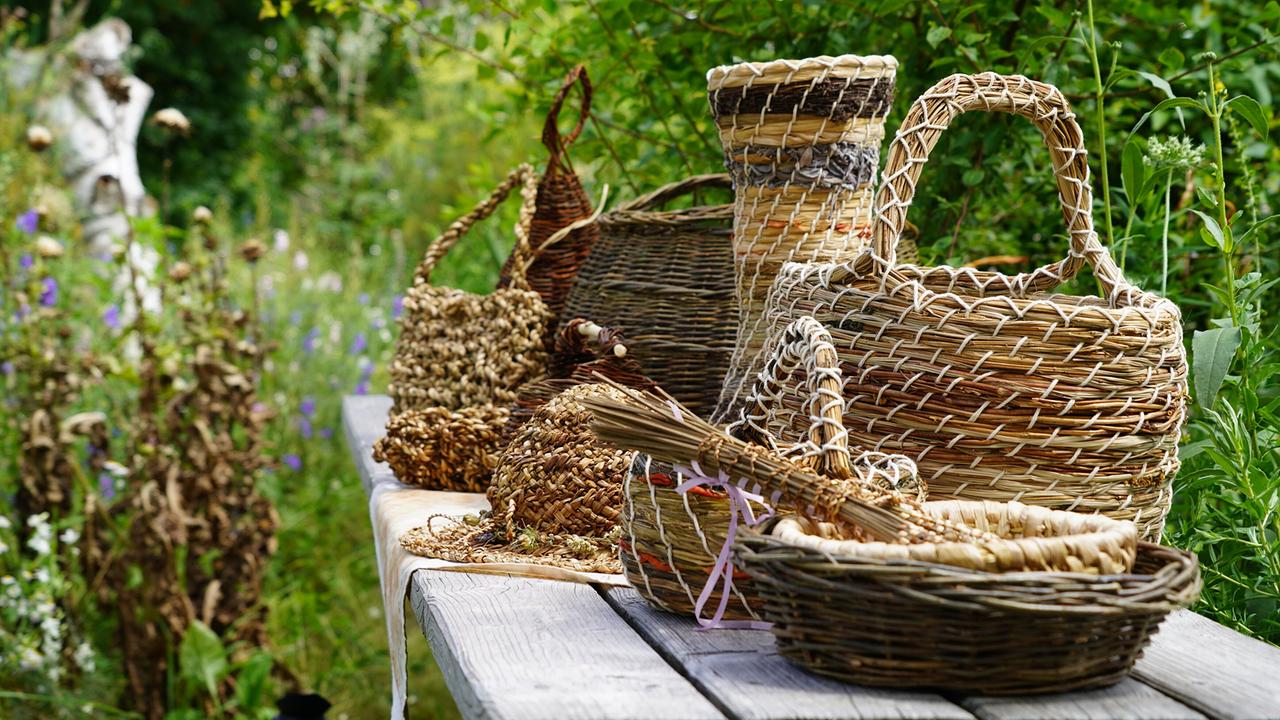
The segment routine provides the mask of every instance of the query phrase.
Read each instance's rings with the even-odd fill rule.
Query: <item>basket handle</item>
[[[1052,289],[1074,276],[1086,261],[1092,266],[1108,299],[1132,288],[1094,232],[1089,167],[1081,129],[1063,94],[1054,86],[1017,75],[985,73],[975,75],[957,74],[945,78],[918,97],[902,122],[889,149],[872,226],[872,249],[889,270],[896,265],[896,242],[902,230],[921,171],[940,136],[960,114],[973,110],[1008,113],[1028,118],[1040,130],[1049,149],[1071,245],[1069,253],[1063,260],[1008,278],[1011,291],[1019,295]]]
[[[821,323],[812,317],[804,316],[793,321],[787,326],[747,397],[740,418],[729,430],[735,437],[771,446],[769,427],[775,419],[783,390],[782,380],[802,367],[806,370],[806,382],[809,395],[808,411],[810,416],[809,441],[813,449],[809,463],[819,474],[838,479],[846,479],[853,476],[848,445],[848,434],[843,424],[843,382],[839,359],[829,333]]]
[[[563,154],[568,148],[581,134],[589,117],[592,95],[592,85],[584,65],[579,64],[567,73],[560,88],[554,98],[545,121],[541,140],[550,153],[548,168],[549,172],[553,167],[565,167],[561,160]],[[574,85],[580,85],[582,89],[582,97],[576,126],[566,135],[561,136],[558,126],[559,115],[568,96]]]
[[[531,289],[525,273],[533,255],[529,242],[529,232],[536,204],[537,186],[537,175],[529,164],[522,164],[510,172],[501,184],[497,186],[487,198],[478,204],[468,213],[451,224],[428,248],[415,273],[414,284],[427,284],[434,268],[461,238],[477,223],[491,215],[517,185],[521,186],[522,201],[518,222],[515,228],[516,244],[512,252],[513,259],[509,280],[511,286],[523,290]]]
[[[614,212],[637,211],[645,211],[661,206],[669,201],[707,187],[716,187],[732,190],[732,185],[728,173],[714,173],[693,176],[665,185],[651,192],[633,199],[615,208]]]

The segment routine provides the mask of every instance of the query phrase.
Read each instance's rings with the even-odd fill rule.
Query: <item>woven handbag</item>
[[[792,317],[813,316],[830,330],[844,372],[844,422],[851,444],[914,458],[935,499],[1006,500],[1135,520],[1146,539],[1158,539],[1172,498],[1171,481],[1178,467],[1177,444],[1186,413],[1187,371],[1179,309],[1171,301],[1132,286],[1124,277],[1093,231],[1088,166],[1081,131],[1063,95],[1054,87],[1022,77],[988,74],[947,77],[916,100],[890,148],[870,249],[843,264],[793,264],[784,269],[771,297],[770,317],[780,333]],[[1066,259],[1018,276],[961,268],[897,264],[893,251],[920,173],[938,137],[958,115],[971,110],[1007,112],[1028,118],[1045,135],[1072,247]],[[1064,295],[1051,292],[1089,264],[1103,297]],[[802,417],[787,426],[765,428],[785,439],[807,432]],[[805,388],[798,387],[779,401],[798,408],[808,401]]]
[[[817,262],[852,257],[868,240],[874,187],[885,120],[893,100],[897,60],[890,56],[841,55],[714,67],[707,75],[708,96],[735,189],[734,249],[739,310],[736,344],[715,417],[726,421],[733,418],[760,365],[767,326],[763,313],[769,288],[782,265],[789,261]]]
[[[914,497],[923,498],[925,489],[913,472],[880,472],[879,459],[868,456],[851,457],[841,419],[840,380],[835,351],[825,330],[813,320],[795,322],[785,341],[771,355],[746,403],[743,418],[729,428],[733,434],[780,453],[827,477],[845,480],[857,476],[865,476]],[[622,562],[629,581],[654,607],[684,614],[696,614],[699,596],[707,586],[729,532],[733,507],[725,491],[697,486],[682,494],[675,489],[686,479],[672,465],[639,453],[623,487]],[[800,442],[781,448],[759,428],[778,424],[772,414],[782,406],[775,400],[786,379],[796,378],[806,386],[809,401],[804,411],[809,431]],[[759,620],[759,601],[748,578],[736,575],[734,584],[712,593],[702,606],[719,606],[724,592],[732,594],[722,617],[728,620]]]
[[[727,175],[700,175],[670,184],[612,210],[599,218],[600,239],[582,267],[565,309],[564,318],[587,318],[623,332],[629,352],[653,381],[695,412],[709,413],[717,400],[733,347],[737,324],[732,251],[732,207],[728,205],[697,206],[678,210],[661,210],[666,203],[700,191],[730,189]]]
[[[567,74],[553,101],[544,124],[541,141],[550,153],[546,168],[538,183],[536,205],[529,232],[529,241],[535,255],[533,261],[522,271],[514,254],[509,258],[501,273],[500,287],[506,287],[516,274],[523,272],[529,286],[541,296],[551,316],[543,341],[550,347],[551,335],[561,323],[578,316],[562,316],[563,309],[580,267],[599,238],[599,229],[593,224],[580,222],[594,215],[592,205],[571,165],[567,150],[581,134],[590,115],[592,88],[586,68],[579,64]],[[567,135],[561,135],[558,126],[559,114],[574,85],[581,87],[581,103],[576,124]],[[575,223],[580,224],[564,237],[548,243],[558,232]]]
[[[547,360],[542,338],[550,316],[540,296],[529,288],[523,273],[531,254],[528,239],[536,192],[536,175],[527,164],[513,171],[493,193],[468,214],[454,223],[429,247],[406,294],[394,358],[389,366],[392,408],[386,436],[375,445],[374,458],[388,463],[401,481],[434,489],[482,491],[496,462],[501,431],[520,385],[543,376]],[[430,284],[432,269],[475,223],[489,216],[515,187],[520,187],[523,201],[517,226],[511,285],[484,296]]]

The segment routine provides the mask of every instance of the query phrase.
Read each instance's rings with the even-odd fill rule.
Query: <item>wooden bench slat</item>
[[[702,694],[663,659],[589,585],[532,579],[425,570],[415,573],[411,602],[460,711],[467,718],[570,718],[628,720],[659,718],[698,720],[724,717]]]
[[[1134,669],[1134,676],[1161,691],[1213,717],[1232,719],[1280,718],[1280,649],[1244,635],[1188,610],[1174,613],[1163,623]]]
[[[1045,695],[1010,697],[966,697],[959,703],[982,720],[1204,720],[1204,715],[1163,694],[1157,690],[1129,677],[1114,686],[1094,690]]]
[[[927,720],[965,720],[974,716],[936,693],[868,688],[845,684],[807,673],[775,653],[772,635],[766,631],[736,630],[698,631],[692,619],[652,609],[633,588],[609,588],[604,592],[610,604],[631,622],[632,626],[672,662],[683,669],[693,683],[732,717],[747,720],[775,720],[843,718],[865,720],[883,718]]]
[[[379,395],[365,396],[344,396],[342,407],[343,424],[348,447],[353,455],[363,486],[368,494],[375,482],[394,479],[394,475],[385,464],[375,462],[372,457],[372,445],[383,435],[392,400],[387,396]]]

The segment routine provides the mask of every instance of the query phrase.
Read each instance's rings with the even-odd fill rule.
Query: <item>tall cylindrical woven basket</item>
[[[538,183],[536,209],[530,228],[529,241],[534,253],[534,260],[524,271],[528,283],[542,298],[552,318],[544,336],[544,344],[550,347],[553,334],[562,318],[562,311],[579,269],[599,237],[599,230],[593,223],[585,223],[569,232],[567,236],[550,245],[546,244],[559,230],[593,215],[593,208],[568,158],[567,149],[581,135],[590,113],[592,87],[586,70],[580,64],[568,73],[552,103],[543,128],[542,141],[549,153],[547,166]],[[561,135],[557,123],[564,103],[575,86],[581,86],[581,103],[576,124],[568,134]],[[502,269],[500,287],[506,287],[516,269],[517,258],[512,254]]]
[[[600,238],[579,272],[564,312],[564,319],[585,318],[623,333],[628,355],[638,361],[643,373],[696,413],[709,414],[717,400],[733,348],[737,326],[732,241],[733,207],[725,204],[703,205],[666,211],[663,206],[678,199],[711,191],[727,200],[730,186],[726,174],[694,176],[655,190],[599,217]]]
[[[737,343],[718,403],[717,418],[731,418],[757,369],[766,333],[763,312],[770,287],[783,262],[795,261],[813,262],[851,257],[869,238],[873,192],[886,116],[892,101],[897,62],[892,56],[841,56],[721,66],[708,71],[708,96],[735,189],[734,247],[739,311]]]
[[[813,316],[830,330],[844,372],[844,420],[852,445],[913,457],[934,499],[1009,500],[1136,521],[1146,539],[1158,538],[1170,504],[1187,395],[1187,368],[1179,309],[1171,301],[1130,285],[1094,233],[1087,156],[1081,130],[1064,96],[1054,87],[1022,77],[985,74],[947,77],[916,100],[889,151],[871,247],[854,261],[838,264],[794,264],[784,269],[771,297],[770,320],[780,333],[794,317]],[[1046,138],[1072,248],[1066,259],[1020,275],[951,267],[923,267],[896,263],[894,251],[919,176],[938,138],[958,115],[975,110],[1016,114],[1030,119]],[[1102,297],[1053,292],[1086,265],[1091,266]],[[798,419],[765,429],[784,438],[802,436],[806,426]],[[781,402],[795,408],[807,401],[807,389],[797,384]]]

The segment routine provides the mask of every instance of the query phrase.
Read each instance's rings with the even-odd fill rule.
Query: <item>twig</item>
[[[1215,61],[1220,64],[1225,61],[1239,56],[1254,50],[1264,45],[1270,44],[1275,41],[1269,38],[1265,38],[1246,46],[1225,54]],[[1105,95],[1105,99],[1128,97],[1155,92],[1160,92],[1157,88],[1147,85],[1128,90],[1112,92]],[[1170,83],[1172,83],[1208,68],[1209,63],[1205,62],[1194,67],[1175,74],[1165,79]],[[1068,99],[1075,100],[1083,100],[1095,98],[1089,94],[1067,94]]]

